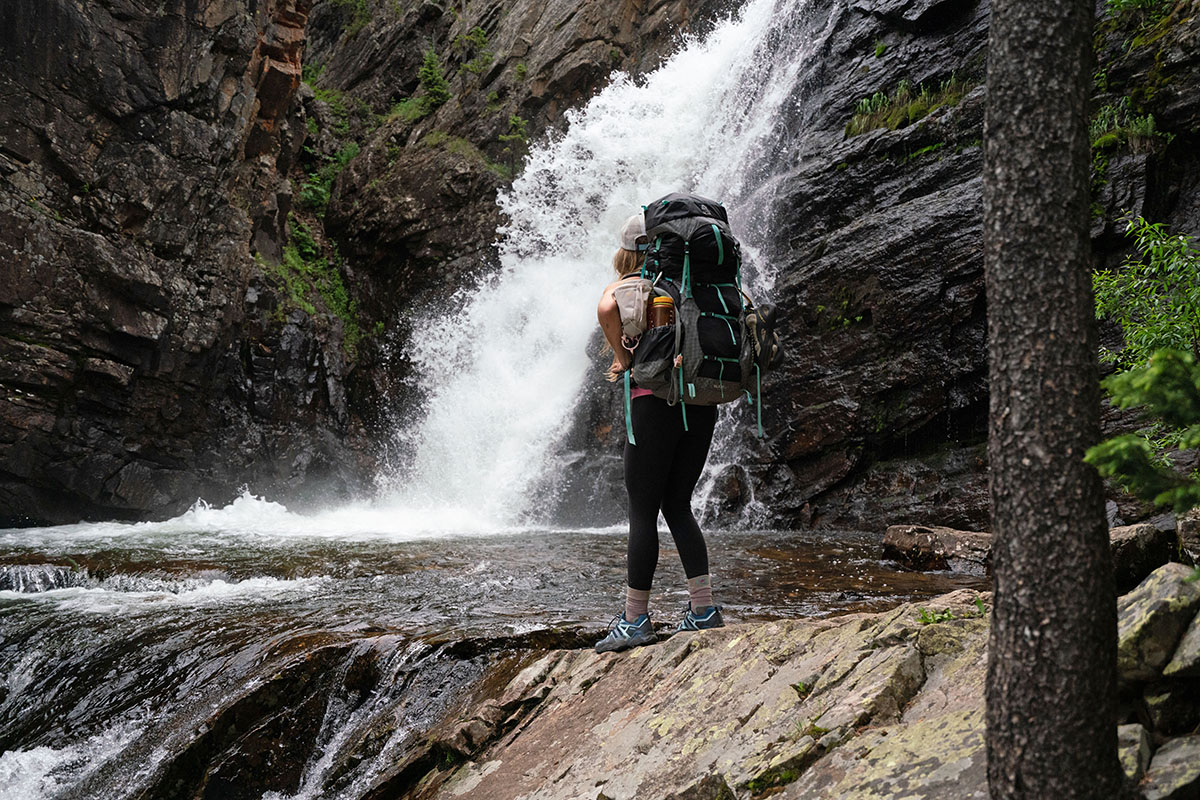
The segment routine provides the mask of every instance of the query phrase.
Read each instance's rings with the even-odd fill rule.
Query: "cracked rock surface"
[[[959,618],[926,626],[917,622],[918,608],[908,604],[882,614],[860,614],[821,620],[790,620],[675,636],[656,645],[614,655],[586,651],[551,651],[525,668],[499,697],[465,713],[432,737],[464,759],[463,764],[428,774],[408,797],[553,798],[716,797],[783,789],[782,797],[844,797],[847,785],[874,787],[872,797],[940,797],[952,785],[960,797],[986,796],[982,733],[986,622],[976,617],[975,592],[961,591],[936,599],[937,606],[951,611]]]

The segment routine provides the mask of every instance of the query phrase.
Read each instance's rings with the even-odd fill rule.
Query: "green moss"
[[[1089,126],[1090,143],[1093,151],[1113,149],[1126,144],[1132,152],[1148,152],[1171,142],[1175,134],[1158,131],[1154,116],[1150,114],[1140,115],[1134,112],[1132,98],[1122,98],[1117,101],[1099,108],[1093,116]]]
[[[449,152],[465,160],[477,163],[498,176],[507,180],[511,179],[512,171],[506,165],[491,161],[479,148],[465,138],[452,136],[447,132],[440,130],[434,130],[421,139],[421,145],[428,147],[443,148]]]
[[[796,781],[802,774],[801,770],[794,768],[784,767],[766,771],[746,784],[746,788],[753,794],[759,794],[767,790],[785,785]]]
[[[879,58],[883,56],[889,46],[881,40],[875,42],[874,54],[875,58]]]
[[[309,227],[293,215],[289,217],[290,238],[279,264],[270,264],[259,258],[259,262],[266,273],[274,278],[290,304],[301,309],[311,316],[317,315],[319,307],[342,322],[344,347],[348,356],[354,358],[364,334],[360,323],[357,303],[349,295],[341,271],[341,261],[335,250],[333,260],[327,259]]]
[[[914,151],[906,156],[906,160],[915,160],[935,152],[945,147],[946,143],[944,142],[937,142]]]
[[[528,68],[524,62],[519,62],[514,69],[514,73],[518,81],[523,81],[526,79],[528,72]]]

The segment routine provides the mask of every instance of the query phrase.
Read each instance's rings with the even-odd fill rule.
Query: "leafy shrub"
[[[357,303],[350,297],[341,274],[340,259],[334,250],[335,258],[332,262],[324,256],[309,227],[292,214],[289,218],[290,240],[284,249],[282,262],[277,265],[266,265],[294,305],[302,309],[311,316],[318,312],[317,299],[327,312],[341,320],[343,328],[344,345],[348,355],[353,358],[364,335],[359,320]]]
[[[327,208],[331,194],[332,185],[337,176],[359,152],[359,144],[350,142],[331,158],[326,158],[324,163],[315,171],[307,175],[302,184],[298,200],[301,207],[323,214]]]
[[[1150,113],[1140,117],[1133,111],[1129,98],[1122,98],[1115,103],[1106,105],[1097,110],[1089,125],[1089,135],[1091,146],[1095,151],[1126,145],[1134,152],[1148,152],[1154,149],[1160,144],[1169,144],[1174,138],[1174,134],[1157,131],[1155,118]]]
[[[1097,317],[1108,318],[1118,323],[1122,330],[1125,346],[1120,353],[1102,349],[1101,359],[1127,367],[1144,363],[1158,350],[1171,349],[1200,353],[1200,252],[1191,236],[1168,234],[1161,223],[1150,223],[1139,216],[1128,220],[1127,233],[1136,239],[1136,253],[1128,258],[1117,271],[1096,272],[1093,278]]]
[[[1112,376],[1103,382],[1114,405],[1123,408],[1142,406],[1161,420],[1161,424],[1176,432],[1172,442],[1179,451],[1200,448],[1200,369],[1193,354],[1176,350],[1160,350],[1153,355],[1147,365]],[[1095,466],[1103,477],[1110,478],[1139,498],[1181,513],[1200,504],[1200,481],[1196,474],[1184,475],[1172,469],[1143,431],[1111,438],[1089,449],[1084,460]]]

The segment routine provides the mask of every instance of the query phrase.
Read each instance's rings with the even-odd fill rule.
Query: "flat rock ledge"
[[[918,605],[904,605],[885,613],[741,625],[673,637],[659,644],[624,653],[599,655],[589,650],[555,650],[532,660],[499,692],[433,733],[430,746],[440,754],[439,767],[420,778],[406,797],[497,799],[666,798],[698,800],[769,795],[781,798],[986,798],[983,689],[986,666],[987,621],[980,617],[976,592],[962,590],[921,604],[939,612],[940,622],[922,625]]]
[[[962,590],[885,612],[740,625],[676,636],[626,653],[597,654],[589,649],[517,652],[496,666],[460,709],[428,733],[423,744],[397,765],[367,800],[471,798],[477,800],[756,800],[767,797],[795,800],[987,799],[984,689],[991,594]],[[1127,776],[1130,796],[1158,800],[1200,797],[1200,687],[1194,655],[1200,583],[1189,580],[1193,569],[1172,562],[1157,569],[1118,603],[1119,663],[1122,683],[1118,754]]]

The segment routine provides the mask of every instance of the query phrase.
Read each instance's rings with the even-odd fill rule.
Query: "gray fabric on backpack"
[[[622,334],[632,339],[641,336],[647,327],[647,310],[653,291],[653,285],[650,280],[639,277],[623,279],[611,292],[617,304],[622,327]]]

